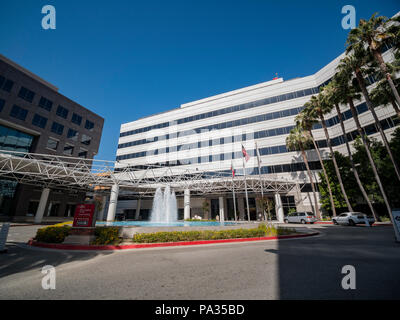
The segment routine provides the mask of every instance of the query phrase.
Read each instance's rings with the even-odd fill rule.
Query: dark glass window
[[[91,141],[91,137],[87,135],[83,134],[81,136],[81,143],[86,145],[90,145]]]
[[[78,135],[78,131],[71,129],[69,129],[67,133],[67,138],[69,138],[75,141],[77,141]]]
[[[78,155],[78,157],[83,158],[87,158],[88,151],[84,149],[80,148]]]
[[[35,114],[32,121],[32,124],[41,128],[45,128],[48,119],[37,114]]]
[[[56,112],[57,115],[65,119],[67,118],[69,110],[63,107],[64,106],[59,105]]]
[[[7,79],[2,76],[0,76],[0,89],[1,89],[7,92],[10,92],[14,83],[13,81]]]
[[[51,129],[52,132],[58,134],[58,135],[62,135],[63,133],[64,126],[56,122],[53,122]]]
[[[71,121],[72,122],[78,125],[81,125],[82,119],[83,118],[79,115],[75,113],[73,113]]]
[[[24,121],[26,118],[28,112],[27,110],[16,105],[14,105],[10,113],[10,117],[11,116],[20,120]]]
[[[51,110],[53,103],[52,101],[42,96],[39,101],[39,106],[48,111],[52,111]]]
[[[24,87],[21,87],[20,92],[19,90],[18,97],[19,97],[29,102],[32,102],[35,94],[34,92]]]
[[[0,113],[2,111],[5,104],[5,100],[1,99],[0,100]]]
[[[49,138],[47,142],[47,148],[54,150],[58,150],[57,149],[59,142],[58,140],[51,138]]]
[[[94,127],[94,123],[92,121],[86,120],[85,124],[85,128],[89,130],[90,131],[92,131]]]
[[[63,152],[66,155],[72,155],[74,148],[75,147],[71,145],[65,144]]]
[[[33,136],[27,134],[4,126],[0,126],[0,149],[13,151],[28,152],[30,151],[30,147],[33,140]]]

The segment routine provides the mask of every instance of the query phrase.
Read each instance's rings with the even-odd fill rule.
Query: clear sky
[[[99,152],[96,159],[114,160],[121,124],[144,116],[178,107],[184,103],[273,79],[276,72],[285,79],[309,75],[322,67],[343,52],[348,31],[341,28],[341,7],[351,3],[356,9],[357,21],[361,18],[369,18],[374,11],[386,16],[392,16],[400,9],[399,0],[359,0],[355,1],[327,0],[323,1],[251,0],[181,0],[146,1],[124,0],[105,1],[99,0],[0,0],[0,53],[33,72],[58,87],[61,93],[105,118],[105,123]],[[56,8],[56,30],[45,30],[41,28],[42,6],[50,4]]]

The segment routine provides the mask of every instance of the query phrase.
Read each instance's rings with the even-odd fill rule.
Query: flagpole
[[[235,191],[233,177],[234,179],[234,171],[232,161],[231,163],[232,179],[233,196],[234,213],[235,221],[237,221],[236,202],[235,197]]]
[[[245,159],[243,156],[243,169],[245,184],[245,192],[246,198],[247,210],[248,220],[250,223],[250,218],[249,205],[248,198],[247,185],[246,176],[245,163]]]
[[[263,191],[264,185],[261,175],[261,163],[259,151],[257,143],[255,143],[256,149],[257,159],[258,163],[259,177],[261,189],[261,193],[263,206],[263,212],[264,220],[267,220],[264,206],[264,195]]]

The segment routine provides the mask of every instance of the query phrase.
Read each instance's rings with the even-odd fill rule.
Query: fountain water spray
[[[160,187],[156,189],[155,195],[153,201],[153,205],[151,213],[150,221],[158,223],[169,223],[177,221],[177,205],[175,193],[173,190],[171,193],[170,187],[166,186],[163,193]]]

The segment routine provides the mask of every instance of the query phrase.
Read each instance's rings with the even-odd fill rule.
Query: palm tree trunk
[[[393,98],[389,100],[391,100],[391,103],[399,119],[400,117],[400,110],[394,99]]]
[[[344,124],[342,115],[338,104],[335,104],[335,106],[340,123],[343,134],[344,139],[348,153],[349,158],[355,178],[363,196],[369,207],[374,217],[375,221],[378,221],[378,217],[374,208],[363,186],[359,177],[358,171],[356,169],[354,162],[349,144],[347,137],[347,135]]]
[[[385,203],[388,212],[390,217],[392,217],[391,209],[385,192],[382,183],[378,174],[376,166],[373,159],[367,142],[363,132],[359,121],[357,112],[353,103],[353,101],[349,96],[348,101],[352,114],[353,118],[355,122],[360,136],[365,147],[367,155],[373,171],[374,175],[379,187]],[[392,221],[393,223],[393,218]]]
[[[312,141],[318,156],[323,172],[328,189],[329,195],[330,200],[333,214],[334,217],[336,217],[336,209],[334,203],[333,196],[329,180],[326,170],[324,166],[323,162],[318,145],[317,144],[311,131],[310,129],[310,135],[312,139]]]
[[[380,67],[380,68],[385,75],[391,89],[394,95],[396,101],[399,106],[400,104],[400,97],[398,92],[395,86],[390,73],[388,70],[386,65],[382,57],[382,54],[377,50],[371,50]]]
[[[379,131],[390,158],[393,164],[398,180],[400,181],[400,170],[394,158],[392,153],[387,139],[380,122],[378,117],[377,116],[372,104],[369,98],[369,95],[365,85],[364,79],[359,69],[358,68],[355,72],[358,82],[360,86],[368,108],[371,112],[375,121],[375,123]]]
[[[327,141],[328,146],[331,153],[332,159],[337,177],[339,182],[342,193],[349,211],[353,211],[353,209],[351,205],[344,187],[340,172],[337,163],[335,155],[332,147],[330,138],[324,117],[322,113],[320,113],[320,117],[321,121],[324,131]]]
[[[304,148],[302,144],[300,144],[300,147],[302,154],[303,159],[309,176],[310,182],[312,189],[315,203],[315,207],[317,218],[320,220],[322,218],[320,212],[318,204],[318,200],[316,195],[316,191],[313,180],[312,175],[307,158]]]

